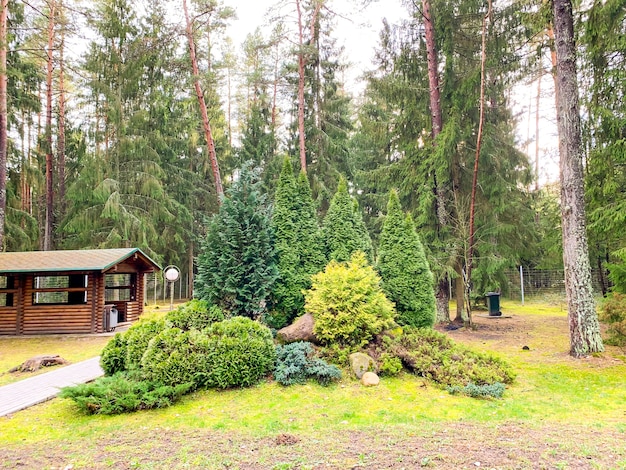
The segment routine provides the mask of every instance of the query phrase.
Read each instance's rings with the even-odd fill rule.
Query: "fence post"
[[[520,288],[522,292],[522,305],[524,305],[524,269],[520,263],[519,272],[519,278]]]

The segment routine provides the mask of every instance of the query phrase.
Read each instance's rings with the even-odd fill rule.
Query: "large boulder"
[[[312,343],[317,344],[318,340],[313,332],[315,323],[313,316],[308,313],[298,318],[290,325],[279,330],[276,335],[277,340],[282,343],[285,344],[301,341],[311,342]]]
[[[358,379],[361,379],[364,374],[369,371],[376,370],[376,363],[368,354],[357,352],[349,355],[349,360],[350,366],[352,370],[355,374]]]

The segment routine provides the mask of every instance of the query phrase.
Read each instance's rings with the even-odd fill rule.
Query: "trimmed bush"
[[[361,347],[366,345],[372,337],[394,324],[393,319],[395,312],[393,304],[386,298],[380,287],[380,278],[368,264],[364,252],[356,252],[349,263],[330,262],[324,271],[313,276],[311,289],[305,293],[306,311],[311,313],[315,319],[314,333],[321,342],[328,345],[336,344],[342,347]]]
[[[86,414],[102,414],[109,415],[155,408],[161,408],[169,406],[190,390],[192,386],[191,384],[181,384],[177,386],[165,386],[159,383],[139,380],[124,373],[119,373],[109,377],[100,378],[93,382],[65,388],[61,390],[60,396],[64,398],[70,398],[76,403],[81,411]]]
[[[322,385],[328,385],[333,381],[341,378],[341,372],[335,365],[330,365],[321,359],[314,357],[314,349],[310,342],[296,342],[285,345],[276,347],[276,367],[274,373],[275,380],[281,384],[286,386],[305,383],[307,379],[312,378]]]
[[[125,370],[139,369],[142,357],[146,350],[151,339],[167,328],[165,320],[161,319],[151,319],[138,322],[130,327],[123,336],[126,343],[126,351]]]
[[[186,331],[192,329],[201,330],[208,327],[215,322],[223,321],[225,318],[221,309],[214,305],[210,305],[207,301],[203,300],[193,299],[167,314],[164,319],[173,327]]]
[[[271,373],[274,367],[275,359],[275,350],[271,331],[265,326],[259,323],[243,317],[236,317],[214,324],[205,331],[208,338],[208,346],[209,353],[206,367],[207,373],[203,386],[219,388],[243,387],[253,385]]]
[[[607,325],[607,334],[606,343],[611,345],[620,346],[626,346],[626,295],[618,293],[611,293],[602,303],[599,310],[599,320]]]
[[[207,368],[209,364],[208,358],[212,352],[208,343],[208,339],[205,334],[196,330],[184,331],[178,328],[168,328],[157,335],[151,340],[141,362],[141,373],[143,378],[149,381],[156,382],[172,386],[188,383],[193,383],[195,388],[202,385],[208,373]]]
[[[106,376],[111,376],[118,372],[124,371],[126,368],[127,344],[125,337],[121,333],[117,333],[112,340],[109,341],[101,353],[100,364]]]

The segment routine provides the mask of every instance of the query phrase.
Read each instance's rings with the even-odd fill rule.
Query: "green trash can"
[[[485,294],[489,313],[489,316],[500,316],[503,314],[500,310],[500,293],[496,292],[489,292]]]

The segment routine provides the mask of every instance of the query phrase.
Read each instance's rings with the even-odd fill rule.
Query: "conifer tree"
[[[390,194],[385,220],[383,225],[377,257],[377,269],[382,279],[383,290],[389,299],[395,303],[398,314],[398,323],[419,327],[431,327],[435,321],[435,299],[433,285],[433,276],[430,270],[423,247],[410,215],[404,216],[400,203],[397,192],[393,189]]]
[[[293,169],[288,156],[284,161],[275,195],[272,225],[275,235],[275,245],[277,257],[279,276],[272,292],[272,314],[268,321],[275,327],[282,326],[304,311],[304,298],[303,291],[311,287],[311,275],[323,268],[324,263],[318,240],[318,229],[314,207],[306,174],[302,171],[297,181],[294,177]]]
[[[329,208],[323,223],[322,234],[323,244],[327,258],[341,262],[348,261],[353,253],[360,250],[364,252],[371,260],[373,251],[371,240],[363,221],[357,201],[352,198],[348,192],[347,182],[343,177],[339,183],[337,190],[331,201]]]
[[[218,306],[230,315],[257,318],[264,312],[267,300],[278,274],[273,243],[273,231],[270,224],[271,218],[271,210],[266,197],[260,190],[259,169],[253,168],[248,163],[242,167],[239,177],[226,192],[218,213],[213,216],[208,227],[208,232],[198,259],[198,275],[195,282],[195,296]]]

